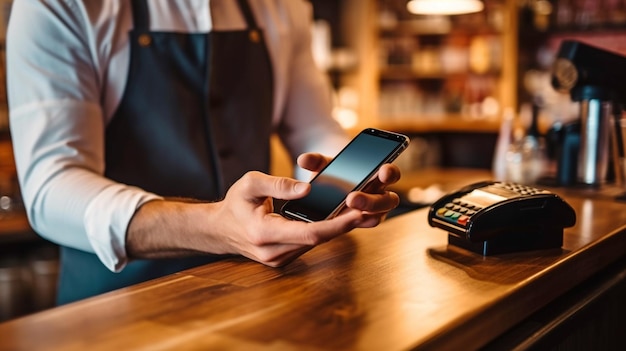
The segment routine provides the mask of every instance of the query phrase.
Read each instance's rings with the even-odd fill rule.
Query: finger
[[[273,228],[273,231],[263,236],[264,244],[289,244],[315,246],[328,241],[349,231],[360,225],[365,218],[361,211],[351,210],[344,211],[341,215],[329,220],[325,220],[311,223],[294,220],[289,220],[276,214],[268,214],[266,218],[268,228]]]
[[[371,193],[384,194],[386,187],[397,182],[400,178],[400,171],[398,167],[394,165],[390,164],[384,164],[378,171],[375,177],[372,178],[368,183],[362,190],[364,192]]]
[[[237,185],[237,191],[245,198],[250,201],[257,201],[260,199],[264,200],[269,197],[286,200],[301,198],[310,192],[310,184],[285,177],[277,177],[254,171],[245,174],[240,180]]]
[[[361,192],[356,192],[350,193],[346,199],[346,205],[352,209],[374,213],[388,212],[397,207],[400,201],[399,196],[395,193],[390,191],[386,191],[381,194],[376,194]]]
[[[376,226],[380,224],[386,217],[386,213],[381,213],[379,214],[365,215],[363,221],[359,223],[358,227],[361,228],[371,228]]]
[[[331,159],[323,155],[318,153],[304,153],[299,156],[297,160],[298,165],[304,169],[314,172],[318,172],[326,166]]]
[[[385,164],[379,169],[378,174],[378,178],[380,182],[386,185],[394,184],[400,179],[401,175],[401,171],[396,165],[392,164]]]

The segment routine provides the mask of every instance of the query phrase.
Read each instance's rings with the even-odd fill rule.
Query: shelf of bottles
[[[503,1],[485,1],[485,11],[473,14],[450,16],[420,16],[410,14],[406,8],[406,1],[392,0],[379,0],[378,36],[379,46],[379,72],[378,76],[379,92],[378,111],[381,122],[396,122],[400,123],[426,121],[437,123],[451,119],[461,121],[498,118],[501,106],[499,94],[501,87],[500,75],[503,59],[502,24],[504,13]]]
[[[587,32],[592,31],[601,31],[622,30],[626,29],[626,1],[622,0],[560,0],[546,1],[535,1],[534,8],[540,7],[534,11],[539,17],[535,24],[538,29],[548,29],[553,31],[562,33],[583,31]]]

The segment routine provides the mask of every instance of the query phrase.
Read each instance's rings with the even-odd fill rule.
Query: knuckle
[[[254,186],[254,184],[258,182],[258,178],[260,177],[260,172],[256,171],[247,171],[241,178],[241,183],[244,188],[249,188]]]
[[[259,247],[265,245],[266,243],[265,236],[261,233],[255,230],[251,231],[249,231],[247,236],[249,243],[255,246],[255,247]]]
[[[253,176],[253,172],[255,171],[249,171],[245,173],[244,173],[242,177],[241,176],[241,181],[244,183],[250,181],[250,177],[251,179]]]
[[[289,185],[290,180],[288,178],[282,177],[278,177],[274,183],[274,189],[277,193],[282,191],[282,189],[286,189]]]
[[[376,216],[371,219],[370,218],[371,227],[373,227],[377,226],[382,222],[383,218],[382,216]]]
[[[272,259],[265,263],[265,265],[266,265],[273,268],[278,268],[283,266],[287,263],[279,260],[276,260]]]
[[[360,227],[366,228],[370,228],[378,226],[382,221],[383,220],[383,216],[379,215],[374,215],[372,216],[366,216],[361,223]]]
[[[270,255],[269,254],[267,250],[259,250],[256,255],[257,260],[262,263],[266,265],[267,265],[272,261],[273,257]]]
[[[390,200],[392,204],[392,205],[396,205],[394,207],[398,205],[400,201],[399,195],[396,192],[392,191],[386,191],[385,193]]]
[[[281,261],[279,259],[280,256],[276,253],[273,253],[269,250],[260,250],[259,254],[258,252],[257,258],[259,262],[267,266],[272,267],[278,267],[281,265]]]
[[[302,233],[302,240],[304,245],[315,246],[319,245],[325,242],[326,241],[315,232],[309,230]]]

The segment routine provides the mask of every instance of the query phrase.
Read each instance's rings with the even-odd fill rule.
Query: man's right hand
[[[259,172],[248,172],[231,187],[222,201],[211,203],[197,203],[162,200],[148,202],[137,211],[129,226],[126,246],[129,257],[136,258],[151,258],[185,256],[190,253],[227,254],[239,254],[272,267],[282,266],[292,261],[315,246],[328,241],[357,227],[369,218],[367,213],[359,211],[349,211],[331,220],[312,223],[290,220],[274,213],[272,198],[287,200],[300,198],[306,195],[310,189],[310,185],[290,178],[270,176]]]

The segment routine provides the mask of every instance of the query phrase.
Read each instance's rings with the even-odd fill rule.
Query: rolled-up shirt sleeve
[[[128,261],[124,247],[127,226],[137,208],[147,201],[159,199],[157,195],[127,185],[116,183],[104,177],[104,139],[105,121],[100,103],[102,77],[94,67],[95,53],[87,46],[89,31],[82,27],[78,9],[57,12],[38,1],[22,0],[14,3],[7,38],[7,74],[10,126],[16,163],[24,204],[32,227],[42,237],[61,245],[96,253],[105,266],[113,271],[120,271]]]
[[[114,182],[103,177],[102,132],[99,106],[74,101],[62,100],[44,102],[11,109],[11,124],[17,169],[22,189],[22,195],[30,222],[36,232],[45,238],[58,244],[96,253],[105,266],[114,271],[120,271],[128,261],[124,247],[126,229],[133,214],[142,204],[160,197],[137,188]]]

